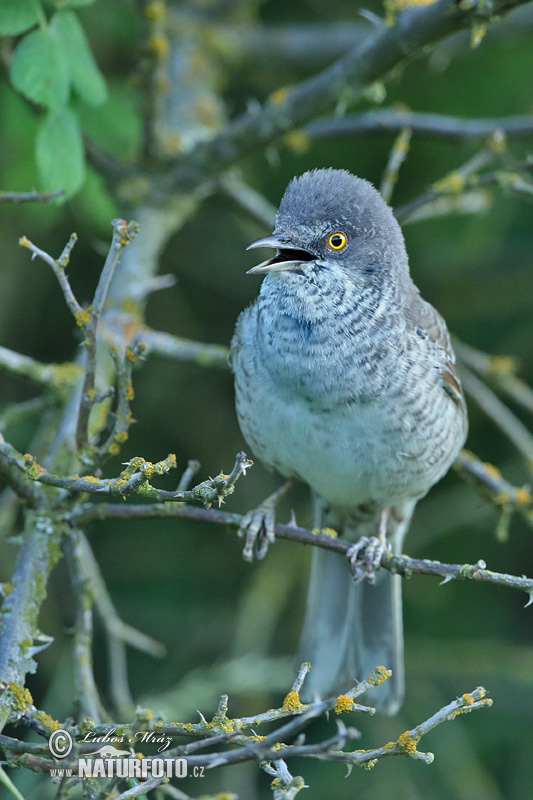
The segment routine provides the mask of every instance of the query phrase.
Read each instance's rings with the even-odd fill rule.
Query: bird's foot
[[[380,562],[383,555],[389,549],[386,542],[377,537],[361,537],[358,542],[351,546],[346,554],[349,561],[351,571],[355,582],[358,583],[366,579],[372,584],[375,583],[376,575],[376,570],[380,568]]]
[[[256,559],[263,559],[267,553],[269,545],[275,543],[275,508],[278,502],[295,482],[291,479],[284,484],[275,492],[267,498],[255,509],[248,511],[243,517],[238,532],[238,536],[245,539],[245,544],[243,550],[243,560],[250,562]]]

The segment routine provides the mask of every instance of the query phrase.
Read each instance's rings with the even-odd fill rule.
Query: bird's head
[[[322,169],[304,173],[290,182],[281,201],[273,234],[253,242],[248,249],[264,247],[276,248],[276,255],[249,270],[249,274],[281,273],[326,284],[335,279],[348,280],[361,287],[370,282],[380,282],[393,272],[396,280],[408,275],[407,257],[402,232],[390,208],[370,183],[343,170]]]

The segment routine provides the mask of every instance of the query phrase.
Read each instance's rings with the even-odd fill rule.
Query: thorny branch
[[[228,718],[228,696],[222,695],[217,712],[209,723],[200,713],[200,723],[170,723],[159,721],[149,711],[141,710],[134,723],[124,724],[109,723],[90,726],[91,737],[114,734],[119,726],[130,743],[134,743],[139,732],[151,731],[160,736],[197,738],[195,741],[166,750],[152,759],[163,758],[187,757],[188,766],[216,768],[246,761],[259,761],[271,770],[282,760],[297,757],[314,758],[370,768],[383,758],[401,755],[430,764],[434,757],[432,753],[419,751],[416,747],[422,738],[441,723],[473,710],[489,707],[493,702],[486,697],[486,690],[480,687],[457,698],[411,730],[403,732],[397,740],[369,750],[342,751],[343,747],[349,742],[360,738],[361,734],[355,728],[348,728],[341,722],[337,722],[337,733],[331,738],[316,744],[306,744],[301,732],[315,719],[333,712],[338,716],[347,712],[374,713],[374,709],[356,702],[369,689],[377,687],[391,676],[390,670],[378,666],[366,680],[359,683],[344,695],[305,704],[300,701],[299,691],[311,665],[303,663],[296,680],[280,707],[253,716],[238,718]],[[33,769],[48,771],[55,766],[46,745],[21,742],[10,737],[0,735],[0,748],[10,757]],[[26,724],[38,719],[38,730],[44,735],[59,724],[50,719],[43,729],[42,714],[30,706],[20,720]],[[85,744],[88,727],[84,725],[70,727],[70,734],[77,740],[76,755],[82,755],[93,747],[94,743]],[[257,735],[256,728],[288,718],[292,718],[265,736]],[[233,749],[219,749],[209,753],[197,753],[203,749],[231,745]],[[73,768],[76,761],[64,762],[61,766]],[[147,727],[149,717],[152,721]]]

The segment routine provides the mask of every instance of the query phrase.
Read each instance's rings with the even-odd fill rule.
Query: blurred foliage
[[[51,271],[16,246],[23,234],[57,257],[74,229],[80,238],[69,267],[73,288],[81,301],[92,296],[110,236],[109,220],[125,206],[91,164],[83,181],[81,132],[127,164],[141,151],[142,127],[139,64],[144,56],[140,7],[129,0],[45,3],[4,1],[14,17],[1,53],[5,68],[0,86],[0,189],[65,188],[72,197],[66,204],[0,206],[0,344],[46,362],[75,359],[80,341]],[[309,553],[297,545],[279,541],[262,564],[244,565],[236,536],[211,525],[185,521],[154,520],[145,522],[106,522],[93,527],[90,540],[122,618],[166,644],[169,655],[161,661],[130,651],[131,692],[139,703],[183,721],[214,712],[218,694],[228,691],[232,717],[277,705],[293,680],[293,663],[305,599]],[[363,732],[362,748],[385,743],[477,683],[488,687],[494,708],[438,728],[426,742],[437,758],[430,768],[406,759],[386,760],[369,773],[357,771],[344,781],[344,767],[312,761],[289,764],[292,773],[305,775],[308,797],[358,798],[525,800],[531,796],[533,762],[530,756],[533,697],[533,610],[523,610],[523,596],[488,586],[452,583],[440,588],[433,578],[418,577],[404,584],[407,686],[405,707],[397,718],[352,719]],[[485,214],[438,218],[405,227],[413,278],[459,338],[488,352],[517,355],[523,378],[533,384],[533,205],[523,197],[496,189]],[[202,341],[229,344],[237,314],[257,295],[258,280],[244,275],[255,259],[244,247],[266,230],[219,191],[204,201],[195,216],[174,236],[161,257],[160,272],[176,275],[176,285],[150,297],[146,318],[153,328]],[[463,33],[391,77],[384,102],[463,118],[533,113],[531,88],[533,9],[525,7],[492,31],[475,51]],[[120,456],[109,465],[109,475],[134,454],[156,461],[172,450],[183,468],[191,457],[202,461],[202,478],[230,468],[243,441],[235,418],[231,375],[153,358],[136,374],[134,412],[137,423]],[[497,513],[451,473],[420,505],[405,546],[408,554],[460,563],[484,559],[493,570],[533,576],[531,530],[516,517],[507,542],[496,541]],[[340,166],[379,184],[394,136],[387,134],[317,142],[301,153],[281,147],[246,158],[241,164],[244,179],[276,205],[290,177],[313,167]],[[39,656],[39,671],[27,681],[37,705],[61,720],[72,712],[72,592],[63,563],[55,570],[40,627],[56,641]],[[354,2],[200,0],[176,5],[210,18],[210,36],[217,42],[217,15],[235,24],[298,25],[360,22]],[[208,53],[215,63],[229,117],[283,84],[294,83],[314,71],[312,64],[240,63]],[[414,136],[394,197],[395,205],[407,201],[471,157],[481,147],[478,141],[455,142]],[[531,479],[511,445],[471,402],[469,447],[520,486]],[[249,799],[270,797],[269,779],[251,764],[179,785],[192,795],[228,788]],[[258,464],[239,485],[227,508],[243,511],[260,502],[279,482]],[[53,796],[50,779],[27,773],[14,778],[27,800]],[[1,405],[32,398],[36,389],[2,373]],[[280,521],[295,507],[299,524],[311,524],[308,495],[301,486],[283,504]],[[95,669],[106,700],[107,656],[100,630],[95,631]],[[8,432],[16,447],[29,448],[39,420],[31,419]],[[80,38],[74,54],[49,45],[63,25]],[[2,542],[0,581],[9,579],[18,547]],[[519,160],[532,149],[529,141],[508,144]],[[28,88],[30,69],[44,75],[39,93]],[[38,14],[45,13],[49,26],[28,31]],[[310,740],[326,734],[321,722],[309,733]],[[381,15],[379,3],[364,6]],[[357,108],[373,107],[370,99]]]

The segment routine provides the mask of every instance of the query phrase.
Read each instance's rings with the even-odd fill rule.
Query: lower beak
[[[274,235],[271,235],[258,240],[248,246],[247,250],[264,247],[276,248],[278,252],[275,256],[249,269],[246,274],[264,274],[272,272],[293,271],[299,268],[304,261],[314,260],[313,256],[295,245]],[[303,257],[298,259],[295,256],[300,253]],[[290,258],[293,253],[294,257]]]

